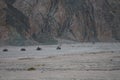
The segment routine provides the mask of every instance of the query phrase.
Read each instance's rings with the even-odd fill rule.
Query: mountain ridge
[[[1,0],[0,3],[2,4],[0,7],[0,11],[4,13],[5,14],[0,13],[1,14],[0,19],[2,21],[0,25],[1,29],[0,34],[0,41],[2,41],[6,43],[6,44],[15,45],[23,45],[27,43],[30,44],[34,44],[34,41],[36,44],[43,43],[48,44],[52,44],[57,43],[57,39],[56,38],[66,39],[75,41],[80,42],[113,42],[120,41],[120,14],[120,1],[118,0],[115,1],[111,0],[12,0],[14,1],[8,0]],[[4,22],[4,27],[3,25]]]

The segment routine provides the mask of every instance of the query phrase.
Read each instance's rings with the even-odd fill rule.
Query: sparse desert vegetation
[[[3,49],[3,52],[8,52],[8,49]]]
[[[24,52],[19,51],[19,47],[15,48],[9,47],[10,48],[6,48],[10,50],[10,51],[6,53],[2,52],[3,48],[1,49],[0,50],[0,80],[31,80],[29,79],[38,80],[120,80],[120,50],[119,44],[102,44],[102,45],[98,43],[93,45],[85,43],[86,44],[74,44],[62,45],[62,49],[60,50],[56,50],[56,46],[58,45],[50,45],[42,46],[43,50],[41,51],[36,51],[35,49],[36,47],[34,46],[25,48],[28,50]]]
[[[19,49],[22,51],[26,51],[26,49],[24,48]]]
[[[28,71],[33,71],[37,69],[33,67],[32,67],[31,67],[26,70]]]

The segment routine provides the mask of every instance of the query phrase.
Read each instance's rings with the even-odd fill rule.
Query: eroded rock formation
[[[62,38],[71,40],[84,42],[89,41],[103,41],[107,42],[112,41],[120,41],[120,1],[118,0],[1,0],[0,3],[1,4],[0,11],[1,11],[0,16],[1,21],[0,24],[1,29],[8,29],[3,35],[3,31],[1,31],[0,35],[1,39],[4,39],[1,36],[5,35],[9,35],[6,33],[10,33],[10,35],[6,39],[9,43],[13,43],[14,41],[18,41],[18,43],[20,43],[25,44],[26,39],[27,40],[31,40],[32,42],[45,43],[54,43],[56,38]],[[3,23],[5,23],[4,27],[3,28]]]

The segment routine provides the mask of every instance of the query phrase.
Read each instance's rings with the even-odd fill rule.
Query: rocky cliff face
[[[8,39],[8,32],[9,32],[6,26],[6,12],[3,10],[6,8],[6,4],[2,1],[0,0],[0,44],[2,44],[4,40]]]
[[[0,3],[0,12],[1,10],[0,17],[1,20],[0,25],[1,29],[0,34],[1,40],[3,39],[12,44],[13,42],[16,44],[24,45],[26,40],[29,43],[33,42],[34,43],[52,43],[56,42],[55,38],[62,38],[71,40],[84,42],[89,41],[106,41],[104,42],[113,41],[120,41],[120,14],[120,1],[118,0],[1,0]],[[3,36],[7,36],[4,39]]]

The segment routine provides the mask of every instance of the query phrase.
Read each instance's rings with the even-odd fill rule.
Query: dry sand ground
[[[120,44],[118,43],[105,43],[107,44],[102,43],[99,43],[95,44],[78,44],[80,45],[75,44],[65,45],[61,48],[63,49],[58,51],[54,49],[57,46],[42,46],[40,47],[45,48],[41,51],[35,51],[32,49],[35,47],[28,47],[26,48],[30,51],[23,52],[19,52],[18,50],[20,47],[13,48],[9,47],[8,47],[10,51],[11,48],[11,51],[5,52],[0,51],[0,80],[120,80]],[[1,47],[0,50],[1,50],[5,47]],[[15,51],[17,55],[14,56],[15,52],[14,54]],[[34,56],[32,53],[34,52]],[[16,51],[13,50],[15,49]]]

